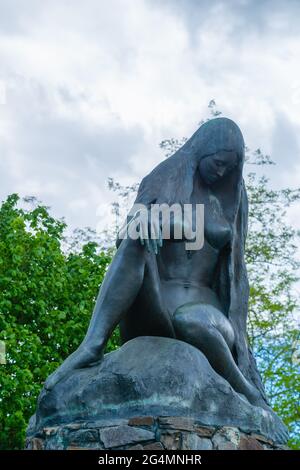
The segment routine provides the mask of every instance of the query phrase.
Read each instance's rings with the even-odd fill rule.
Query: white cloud
[[[32,194],[52,206],[56,215],[65,216],[72,226],[96,225],[98,202],[105,205],[110,197],[106,188],[107,176],[114,176],[125,182],[138,180],[163,158],[157,144],[164,138],[190,135],[206,112],[207,103],[214,97],[224,114],[239,122],[249,145],[276,154],[278,164],[271,177],[281,182],[285,173],[284,183],[297,185],[300,175],[299,140],[300,120],[298,96],[300,87],[299,83],[300,29],[296,20],[299,9],[297,3],[250,1],[222,2],[121,0],[101,1],[57,0],[41,2],[29,0],[25,3],[8,0],[2,0],[0,16],[0,80],[5,86],[5,102],[0,103],[0,140],[1,198],[16,190],[22,195]]]

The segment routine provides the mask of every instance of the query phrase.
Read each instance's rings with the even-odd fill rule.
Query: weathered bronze
[[[135,203],[143,204],[150,210],[152,204],[170,204],[204,204],[204,245],[200,250],[186,251],[185,240],[162,239],[163,227],[151,227],[156,238],[148,240],[145,234],[145,226],[140,228],[140,240],[125,239],[116,241],[118,248],[101,287],[87,334],[82,343],[48,379],[45,385],[46,390],[51,391],[61,380],[80,369],[92,367],[102,361],[104,348],[114,328],[120,323],[122,342],[143,336],[153,336],[173,338],[194,346],[205,355],[213,369],[230,384],[233,389],[247,399],[250,404],[270,411],[255,360],[247,342],[247,321],[249,289],[244,254],[247,231],[248,205],[247,196],[242,174],[244,162],[244,141],[241,131],[233,121],[225,118],[217,118],[204,123],[176,153],[160,164],[142,180]],[[282,425],[279,439],[284,440],[285,430]]]

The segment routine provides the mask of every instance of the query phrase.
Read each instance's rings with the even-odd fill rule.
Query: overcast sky
[[[213,97],[225,116],[232,118],[240,125],[248,146],[269,153],[278,164],[270,173],[274,184],[296,187],[300,181],[300,1],[252,0],[219,1],[179,0],[0,0],[0,200],[17,191],[21,196],[34,195],[51,207],[55,216],[64,217],[71,227],[96,226],[112,196],[107,188],[107,177],[114,177],[123,184],[138,181],[164,158],[158,144],[164,138],[189,136],[195,131],[200,120],[208,116],[207,104]],[[299,222],[298,211],[294,210],[295,224]]]

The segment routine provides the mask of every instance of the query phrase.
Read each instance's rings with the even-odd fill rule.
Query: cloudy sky
[[[269,172],[274,185],[298,186],[300,182],[300,1],[252,0],[84,0],[0,0],[0,200],[12,192],[36,196],[59,217],[64,216],[71,227],[96,226],[113,195],[107,190],[107,177],[113,177],[125,184],[137,181],[164,158],[158,144],[164,138],[190,136],[196,129],[199,121],[208,116],[207,104],[213,97],[224,115],[235,120],[243,131],[247,145],[254,149],[259,147],[274,158],[278,165]],[[298,208],[292,217],[299,226]]]

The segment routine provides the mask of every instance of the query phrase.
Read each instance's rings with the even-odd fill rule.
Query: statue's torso
[[[163,299],[167,308],[171,314],[180,306],[186,303],[191,302],[209,303],[221,309],[221,306],[218,298],[212,287],[215,272],[220,252],[230,239],[230,228],[223,214],[219,202],[199,185],[195,184],[192,199],[193,202],[204,204],[205,216],[205,239],[203,247],[199,250],[191,251],[189,256],[187,252],[184,241],[179,242],[165,240],[162,248],[157,258],[162,290]]]

